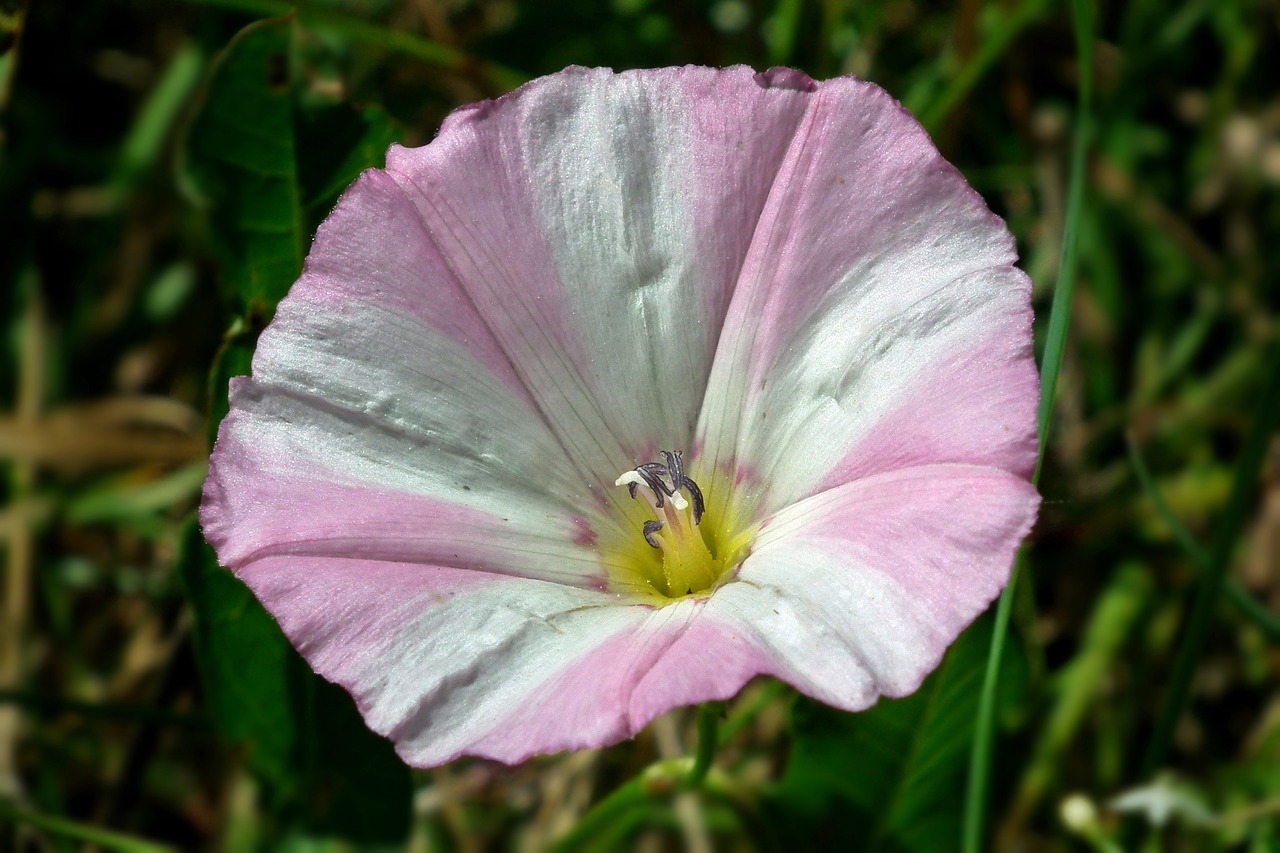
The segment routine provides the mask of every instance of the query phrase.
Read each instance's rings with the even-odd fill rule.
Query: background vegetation
[[[1053,0],[561,0],[310,0],[296,9],[276,0],[0,0],[0,479],[3,613],[0,617],[0,849],[414,849],[798,848],[912,850],[982,849],[1280,849],[1280,484],[1277,322],[1280,293],[1280,5],[1274,0],[1144,0],[1073,7]],[[755,683],[725,708],[717,761],[701,792],[682,792],[667,769],[693,745],[694,714],[676,711],[620,747],[538,759],[516,769],[470,760],[429,772],[410,772],[360,722],[345,694],[312,676],[246,592],[214,564],[192,521],[211,433],[225,409],[226,377],[245,371],[254,340],[297,271],[311,235],[344,186],[394,141],[424,144],[449,110],[571,63],[628,67],[733,63],[797,65],[817,78],[850,72],[881,84],[922,117],[944,152],[1010,224],[1037,289],[1040,340],[1066,344],[1041,487],[1047,502],[1005,610],[1012,621],[1003,654],[987,668],[995,616],[980,619],[918,694],[854,717],[833,713],[772,682]],[[972,748],[985,677],[994,672],[983,729],[991,747]],[[1051,297],[1076,289],[1047,328]],[[1072,204],[1073,136],[1081,145]]]

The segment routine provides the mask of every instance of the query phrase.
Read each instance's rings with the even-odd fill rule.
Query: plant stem
[[[1070,179],[1059,268],[1049,319],[1046,341],[1041,363],[1041,398],[1038,414],[1039,453],[1032,481],[1038,485],[1049,435],[1057,381],[1063,358],[1075,284],[1079,225],[1082,209],[1086,159],[1092,106],[1092,28],[1090,0],[1072,0],[1079,65],[1078,104],[1072,151]],[[994,737],[996,697],[1000,662],[1006,638],[1020,560],[1015,563],[1008,582],[1000,597],[980,699],[969,769],[963,832],[963,850],[967,853],[979,853],[983,846]]]
[[[705,702],[697,708],[697,740],[695,757],[693,767],[684,781],[685,787],[695,789],[702,785],[712,765],[718,744],[717,732],[720,717],[723,711],[722,702]]]
[[[581,850],[589,841],[625,818],[633,809],[649,807],[656,799],[668,796],[678,788],[682,780],[689,778],[694,763],[686,757],[656,763],[619,787],[590,809],[567,834],[551,845],[551,850],[560,853]]]

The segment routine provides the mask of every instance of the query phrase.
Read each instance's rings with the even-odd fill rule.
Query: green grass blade
[[[1228,504],[1219,523],[1209,555],[1207,570],[1202,574],[1160,713],[1140,767],[1140,779],[1147,779],[1165,762],[1171,743],[1174,729],[1188,701],[1194,669],[1206,642],[1214,608],[1224,584],[1231,554],[1243,527],[1256,490],[1258,478],[1272,434],[1280,421],[1280,358],[1273,351],[1272,368],[1260,404],[1256,421],[1238,460]]]
[[[116,190],[123,194],[142,176],[160,160],[166,143],[200,81],[205,65],[205,58],[192,42],[181,46],[163,72],[144,103],[121,147],[119,158],[111,180]]]
[[[1032,482],[1039,483],[1052,416],[1057,381],[1063,357],[1076,276],[1077,245],[1084,189],[1086,152],[1089,140],[1092,105],[1092,26],[1090,0],[1072,0],[1079,62],[1078,107],[1073,141],[1070,180],[1059,269],[1050,311],[1047,336],[1041,364],[1041,398],[1038,414],[1039,454]],[[966,794],[963,848],[967,853],[979,853],[983,846],[994,739],[996,696],[1000,662],[1005,642],[1019,569],[1018,560],[999,601],[989,657],[980,699]]]
[[[0,800],[0,823],[10,821],[16,824],[26,824],[56,835],[82,842],[102,850],[124,853],[173,853],[176,848],[67,819],[15,808],[6,802]]]
[[[342,12],[279,0],[187,0],[201,5],[234,10],[264,17],[279,17],[295,13],[299,22],[305,26],[330,30],[341,34],[352,42],[408,56],[441,68],[482,78],[499,91],[511,91],[529,80],[527,75],[499,64],[479,59],[455,48],[413,34],[384,27]]]
[[[974,88],[987,72],[1004,54],[1016,38],[1032,24],[1039,20],[1049,5],[1045,0],[1024,0],[1011,15],[1002,15],[1000,23],[983,39],[978,49],[950,80],[940,94],[926,107],[917,110],[915,105],[908,102],[907,106],[919,115],[922,125],[931,133],[936,133],[943,122]]]
[[[1224,589],[1228,600],[1248,619],[1260,630],[1271,644],[1280,644],[1280,618],[1260,602],[1233,578],[1227,578]]]
[[[1132,441],[1127,440],[1131,462],[1141,486],[1161,518],[1171,530],[1174,537],[1188,557],[1199,570],[1206,573],[1211,570],[1212,560],[1211,555],[1203,549],[1177,517],[1158,489],[1145,463]],[[1280,644],[1280,619],[1252,596],[1246,588],[1232,577],[1225,579],[1224,592],[1229,601],[1248,619],[1256,626],[1271,643]]]
[[[1206,570],[1209,565],[1209,554],[1199,544],[1176,516],[1158,489],[1149,470],[1131,438],[1126,436],[1126,443],[1131,463],[1140,485],[1161,519],[1170,529],[1173,536],[1188,558],[1201,570]]]
[[[1076,280],[1077,248],[1086,170],[1086,154],[1089,141],[1092,109],[1092,26],[1089,0],[1073,0],[1079,60],[1079,88],[1076,124],[1074,132],[1070,180],[1059,268],[1049,318],[1045,345],[1041,365],[1041,398],[1038,414],[1038,433],[1040,449],[1033,481],[1038,483],[1043,463],[1052,417],[1057,381],[1062,364]]]
[[[1147,570],[1137,561],[1120,565],[1110,576],[1093,609],[1077,654],[1055,675],[1052,701],[1038,734],[1011,810],[1011,820],[1018,825],[1030,816],[1058,777],[1063,759],[1107,683],[1107,674],[1124,651],[1126,640],[1141,617],[1154,585]]]

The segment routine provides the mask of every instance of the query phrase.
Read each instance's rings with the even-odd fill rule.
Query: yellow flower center
[[[714,511],[707,512],[701,488],[685,473],[680,452],[663,452],[664,463],[648,463],[619,477],[615,485],[628,487],[632,498],[646,505],[650,516],[630,542],[624,543],[617,564],[623,576],[616,578],[622,585],[663,600],[705,595],[727,580],[745,555],[750,539],[750,531],[735,531],[727,519]],[[716,477],[709,483],[713,488],[725,485]]]

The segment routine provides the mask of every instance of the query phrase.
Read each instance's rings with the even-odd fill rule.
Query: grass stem
[[[1063,358],[1076,277],[1077,244],[1082,209],[1087,147],[1089,143],[1092,105],[1092,26],[1090,0],[1072,0],[1079,62],[1078,104],[1072,151],[1070,178],[1058,275],[1050,311],[1046,340],[1041,362],[1041,398],[1038,414],[1039,453],[1032,482],[1039,483],[1051,423],[1057,381]],[[995,710],[1000,662],[1006,640],[1018,574],[1018,561],[999,600],[990,650],[982,687],[970,761],[962,840],[964,853],[979,853],[983,848],[995,731]]]
[[[497,93],[509,91],[528,81],[527,75],[499,64],[476,58],[459,49],[413,34],[381,26],[357,17],[330,9],[278,0],[187,0],[201,5],[239,11],[265,17],[279,17],[296,12],[299,22],[306,26],[328,29],[343,35],[353,42],[408,56],[435,66],[482,79]]]
[[[1194,670],[1207,639],[1215,605],[1223,588],[1230,559],[1255,496],[1258,478],[1272,435],[1280,421],[1280,356],[1279,352],[1272,352],[1273,367],[1262,395],[1256,419],[1237,462],[1232,489],[1210,550],[1206,569],[1201,576],[1164,700],[1140,767],[1139,778],[1145,780],[1161,767],[1167,758],[1175,727],[1188,702]]]

